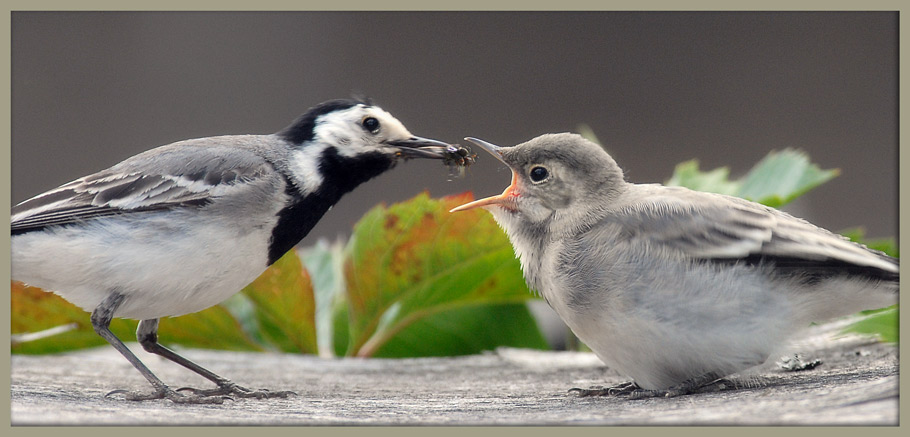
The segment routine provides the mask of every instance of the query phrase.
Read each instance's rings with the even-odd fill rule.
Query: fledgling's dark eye
[[[378,132],[380,128],[380,123],[376,118],[372,117],[368,117],[362,120],[362,126],[368,131],[374,134]]]
[[[541,182],[548,178],[549,174],[548,170],[541,166],[536,166],[531,169],[529,174],[531,181],[537,183]]]

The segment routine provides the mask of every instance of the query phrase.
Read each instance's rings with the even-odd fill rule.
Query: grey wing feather
[[[76,180],[22,202],[12,209],[11,233],[15,234],[57,225],[67,224],[101,216],[205,205],[214,197],[229,194],[236,185],[258,179],[271,170],[271,165],[249,149],[237,148],[213,138],[185,141],[157,148],[130,158],[110,168]]]
[[[830,269],[857,266],[869,267],[892,273],[899,272],[898,260],[873,250],[785,213],[756,203],[733,197],[692,191],[687,189],[660,187],[664,190],[654,190],[641,201],[636,202],[623,209],[621,216],[631,237],[643,243],[678,251],[693,259],[706,259],[757,262],[762,259],[772,259],[802,268],[823,268]]]

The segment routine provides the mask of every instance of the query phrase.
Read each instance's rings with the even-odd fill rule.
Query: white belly
[[[180,315],[199,311],[223,301],[251,282],[265,269],[269,226],[263,226],[248,234],[239,234],[238,229],[211,225],[193,232],[183,227],[179,216],[159,217],[141,228],[129,227],[126,219],[96,221],[87,226],[72,226],[14,236],[12,240],[12,278],[55,293],[90,312],[113,291],[125,296],[123,304],[115,313],[115,317],[141,319]]]

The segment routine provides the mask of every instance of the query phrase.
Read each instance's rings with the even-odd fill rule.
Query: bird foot
[[[113,395],[123,395],[124,399],[131,401],[140,401],[166,399],[175,403],[186,404],[222,404],[226,399],[233,400],[229,397],[225,396],[208,396],[195,394],[185,395],[166,387],[150,392],[145,393],[139,392],[134,392],[120,389],[111,391],[104,396],[109,398]]]
[[[715,392],[735,388],[735,384],[728,380],[724,379],[719,379],[705,384],[700,384],[691,380],[669,388],[657,390],[643,389],[633,382],[629,382],[610,387],[594,387],[587,389],[573,388],[568,392],[579,397],[596,396],[628,396],[629,399],[643,399],[659,397],[673,397],[690,394]]]
[[[210,389],[199,389],[188,387],[183,387],[177,390],[179,392],[188,392],[193,395],[202,397],[223,396],[235,396],[241,398],[254,398],[258,399],[277,398],[286,398],[292,395],[296,396],[297,393],[290,391],[270,391],[266,389],[256,390],[251,390],[228,381],[220,384],[218,388]]]
[[[628,398],[632,399],[643,399],[657,397],[664,397],[668,398],[691,394],[716,392],[735,388],[735,384],[728,380],[724,379],[720,379],[709,383],[700,385],[687,382],[662,390],[648,390],[642,389],[633,391]]]
[[[776,363],[780,369],[793,372],[800,371],[811,370],[822,364],[821,360],[815,359],[804,361],[798,354],[794,354],[793,357],[782,357],[781,360]]]
[[[598,386],[587,389],[575,388],[570,389],[569,393],[578,397],[601,396],[620,396],[627,395],[637,390],[641,390],[639,386],[633,382],[626,382],[615,386],[607,387]]]

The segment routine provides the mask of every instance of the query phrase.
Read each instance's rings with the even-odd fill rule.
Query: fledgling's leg
[[[111,294],[97,307],[93,311],[91,315],[91,322],[96,333],[106,340],[119,352],[147,379],[154,389],[153,393],[139,393],[122,390],[116,390],[109,392],[106,396],[114,394],[124,394],[127,400],[136,401],[158,399],[168,399],[174,402],[181,403],[223,403],[223,399],[219,397],[184,396],[171,389],[158,378],[110,331],[109,327],[114,313],[123,301],[124,296],[116,292]]]
[[[185,358],[158,343],[157,331],[159,319],[147,319],[140,321],[137,331],[137,338],[139,342],[146,351],[159,355],[192,371],[216,384],[218,388],[205,390],[186,387],[178,389],[178,391],[188,391],[201,397],[232,395],[245,398],[256,398],[261,399],[278,397],[285,398],[296,393],[289,391],[250,390],[216,374]]]

